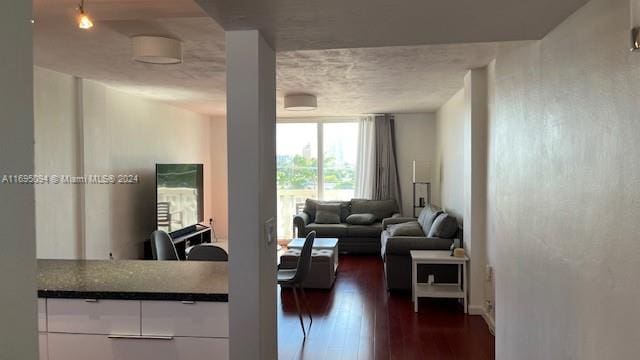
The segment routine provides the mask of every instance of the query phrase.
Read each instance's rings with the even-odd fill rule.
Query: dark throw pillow
[[[458,223],[456,219],[452,216],[448,214],[444,213],[438,216],[434,221],[428,234],[428,237],[451,238],[455,236],[458,230]]]
[[[341,204],[322,204],[318,203],[316,209],[315,223],[320,224],[339,224],[341,219],[340,215],[341,209]]]
[[[420,225],[417,221],[415,221],[391,225],[387,228],[390,236],[417,236],[421,237],[425,235]]]
[[[347,224],[358,225],[370,225],[376,222],[377,218],[376,215],[368,213],[361,213],[357,214],[353,214],[349,215],[346,219]]]

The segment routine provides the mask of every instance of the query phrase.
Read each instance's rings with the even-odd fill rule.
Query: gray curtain
[[[375,141],[376,145],[375,154],[375,177],[373,185],[373,199],[382,200],[392,199],[396,201],[399,210],[401,207],[401,196],[396,158],[395,143],[395,139],[394,118],[388,114],[384,115],[375,115]]]

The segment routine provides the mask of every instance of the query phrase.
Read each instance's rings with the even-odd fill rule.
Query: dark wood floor
[[[494,359],[494,339],[481,316],[465,316],[461,307],[455,300],[438,300],[424,299],[420,301],[420,313],[414,313],[410,293],[388,293],[385,288],[382,262],[377,256],[341,256],[338,277],[331,291],[308,290],[307,294],[314,319],[309,335],[304,343],[291,290],[279,291],[278,322],[279,360],[304,359],[462,359],[487,360]],[[308,327],[308,316],[304,322]]]

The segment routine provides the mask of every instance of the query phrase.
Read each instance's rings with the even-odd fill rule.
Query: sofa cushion
[[[387,218],[391,216],[397,212],[397,204],[395,200],[377,200],[355,199],[351,199],[351,213],[370,213],[375,215],[377,220],[381,220]]]
[[[424,234],[429,234],[431,228],[434,221],[439,215],[444,212],[439,208],[431,205],[422,209],[420,213],[418,218],[418,222],[421,226]]]
[[[358,225],[370,225],[377,221],[375,220],[377,219],[376,215],[368,213],[363,213],[365,214],[353,214],[349,215],[346,219],[347,224]]]
[[[347,217],[350,213],[351,203],[348,201],[323,201],[311,199],[306,199],[305,203],[304,212],[310,215],[311,222],[315,222],[317,207],[318,204],[340,204],[340,222],[345,222]]]
[[[307,225],[305,229],[307,232],[316,231],[316,237],[343,237],[347,235],[347,224],[324,224],[312,223]]]
[[[425,235],[420,225],[417,221],[408,222],[388,226],[389,235],[392,236],[425,236]]]
[[[434,221],[428,234],[428,237],[451,238],[455,236],[457,232],[458,228],[458,223],[456,219],[452,216],[448,214],[444,213],[438,216]]]
[[[336,203],[319,203],[316,208],[316,215],[315,222],[319,224],[340,224],[340,217],[341,205]]]
[[[370,225],[350,225],[352,224],[347,225],[347,236],[351,237],[362,238],[366,237],[378,239],[382,230],[382,222],[377,222]]]

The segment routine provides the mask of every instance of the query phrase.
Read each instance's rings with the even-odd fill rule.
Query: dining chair
[[[310,270],[313,244],[317,233],[313,231],[307,235],[298,259],[297,265],[295,269],[278,269],[277,276],[277,281],[280,286],[284,286],[292,288],[302,330],[304,339],[306,339],[306,333],[304,325],[303,317],[299,302],[297,290],[300,290],[301,292],[305,307],[310,319],[309,330],[311,327],[313,320],[308,304],[307,298],[302,285],[306,278]]]
[[[151,233],[151,247],[153,258],[156,260],[179,260],[178,254],[170,235],[164,231],[160,230],[157,230]]]

